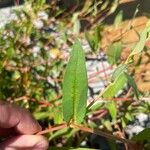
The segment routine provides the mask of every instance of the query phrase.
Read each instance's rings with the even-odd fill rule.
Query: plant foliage
[[[92,134],[103,136],[107,139],[111,148],[116,150],[118,145],[116,141],[120,140],[126,147],[131,145],[142,144],[149,145],[149,128],[144,130],[140,133],[131,139],[127,139],[124,133],[125,129],[129,122],[133,121],[137,114],[142,113],[150,114],[150,104],[146,100],[142,101],[142,97],[148,97],[150,93],[141,93],[137,87],[134,72],[141,64],[141,60],[138,60],[138,67],[135,63],[135,57],[142,54],[147,50],[145,45],[150,34],[150,24],[148,22],[143,31],[139,35],[139,39],[131,49],[126,59],[122,61],[122,53],[125,46],[123,42],[119,39],[109,44],[107,52],[101,47],[104,30],[106,26],[103,20],[117,8],[118,4],[118,0],[106,1],[96,0],[98,1],[80,1],[76,0],[70,1],[67,0],[46,2],[45,0],[26,0],[24,5],[14,9],[15,18],[13,19],[0,29],[0,99],[6,101],[12,102],[29,109],[45,130],[40,133],[47,131],[45,136],[50,140],[50,149],[58,149],[61,145],[61,149],[75,149],[80,150],[89,148],[79,148],[85,143],[84,147],[87,147]],[[97,93],[90,97],[90,93],[92,80],[89,71],[94,69],[89,67],[89,60],[94,60],[96,57],[96,63],[102,63],[102,70],[96,70],[93,76],[102,79],[100,73],[104,74],[107,82],[105,83],[103,88],[99,88]],[[123,18],[122,10],[117,16],[115,20],[115,24],[114,28],[118,28]],[[113,71],[109,77],[106,76],[106,69],[104,64],[108,65]],[[104,58],[99,58],[103,52]],[[87,45],[83,47],[84,43],[89,43]],[[87,47],[91,49],[88,52]],[[149,58],[149,53],[147,52]]]
[[[80,123],[83,121],[85,114],[86,110],[87,98],[87,93],[88,87],[87,78],[87,74],[85,62],[85,57],[84,52],[79,41],[76,41],[74,45],[73,44],[73,49],[71,55],[71,57],[67,66],[64,78],[63,91],[63,110],[64,120],[68,122],[72,120],[72,122],[79,123]]]

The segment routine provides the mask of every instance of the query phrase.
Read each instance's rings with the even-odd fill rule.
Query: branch
[[[124,143],[131,144],[131,145],[136,144],[138,144],[134,141],[132,141],[127,139],[121,138],[117,136],[110,134],[100,130],[101,129],[93,129],[86,127],[80,126],[75,124],[71,124],[70,127],[73,128],[79,129],[85,132],[87,132],[98,135],[102,136],[106,138],[114,140],[118,140]]]

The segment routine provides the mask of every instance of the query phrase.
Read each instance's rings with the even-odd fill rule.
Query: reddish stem
[[[94,77],[107,71],[113,69],[113,66],[110,66],[102,70],[98,71],[95,73],[93,73],[89,75],[89,79],[94,78]]]
[[[62,129],[67,127],[67,124],[62,124],[60,125],[59,125],[55,127],[51,127],[47,129],[41,131],[36,134],[40,135],[45,134],[51,132]]]
[[[87,132],[98,135],[108,138],[114,140],[118,140],[124,143],[133,144],[137,144],[135,143],[137,142],[133,141],[123,138],[121,138],[117,136],[107,133],[99,129],[93,129],[86,127],[74,124],[71,124],[70,127],[82,130],[82,131]]]

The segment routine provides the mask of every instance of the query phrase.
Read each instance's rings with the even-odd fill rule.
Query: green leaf
[[[126,62],[128,62],[126,63],[130,62],[130,59],[136,54],[140,53],[144,48],[148,33],[149,33],[150,23],[148,22],[145,28],[141,33],[140,35],[140,39],[137,44],[136,44],[134,48],[128,57]]]
[[[104,104],[103,102],[97,101],[95,102],[93,102],[95,103],[90,106],[90,104],[87,108],[86,116],[87,115],[89,115],[93,113],[93,111],[99,110],[99,109],[103,108]]]
[[[139,98],[139,92],[136,84],[133,78],[132,79],[132,75],[131,77],[128,73],[125,73],[126,77],[127,77],[128,83],[133,89],[135,95],[138,100]]]
[[[100,33],[103,28],[102,29],[102,25],[101,27],[100,25],[96,27],[94,32],[93,36],[95,43],[95,49],[96,51],[99,47],[101,38],[101,34]]]
[[[111,78],[113,82],[118,76],[119,78],[120,74],[124,73],[126,71],[127,67],[127,65],[125,64],[120,64],[115,70],[113,73]]]
[[[11,47],[7,49],[7,54],[8,58],[12,58],[14,56],[15,52],[14,48],[12,47]]]
[[[72,20],[73,26],[73,33],[77,35],[80,33],[80,27],[81,29],[80,21],[78,17],[79,17],[79,13],[74,13],[73,16]]]
[[[102,124],[108,129],[106,130],[112,131],[113,130],[112,127],[110,120],[107,120],[101,119]]]
[[[59,124],[63,123],[62,110],[59,106],[57,109],[55,107],[54,114],[54,122],[55,124]]]
[[[95,44],[92,36],[87,32],[85,32],[85,34],[86,40],[87,40],[90,47],[94,52],[95,50]]]
[[[123,11],[121,10],[117,15],[114,22],[116,28],[119,27],[119,26],[123,19]]]
[[[50,112],[46,112],[48,111],[44,112],[36,112],[33,114],[37,121],[38,120],[42,120],[49,117],[51,115]]]
[[[12,81],[18,81],[16,80],[20,79],[21,75],[19,71],[14,71],[12,75]]]
[[[125,114],[125,118],[130,121],[134,120],[133,119],[132,114],[130,112],[126,112]]]
[[[91,111],[93,111],[100,109],[103,105],[103,103],[99,101],[98,101],[94,102],[94,103],[90,108]],[[92,113],[93,113],[94,112],[92,112]]]
[[[106,88],[100,95],[101,96],[103,96],[103,98],[108,98],[106,99],[112,98],[122,89],[127,81],[127,79],[124,73],[123,73],[118,76],[120,77],[118,77],[113,81],[115,82],[110,83]]]
[[[59,130],[58,130],[51,135],[49,139],[50,140],[57,139],[55,138],[63,137],[63,136],[68,134],[70,131],[70,129],[68,128],[63,128]]]
[[[116,120],[117,114],[117,106],[115,102],[113,101],[111,101],[106,104],[108,105],[106,105],[113,120]]]
[[[77,40],[73,46],[73,51],[72,49],[71,57],[67,66],[66,71],[64,76],[63,89],[63,103],[62,101],[63,107],[63,116],[65,121],[69,123],[69,122],[72,119],[73,122],[78,123],[78,124],[82,122],[84,117],[85,117],[86,110],[87,96],[88,86],[87,73],[85,61],[85,56],[81,45],[79,41]]]
[[[121,54],[122,48],[122,43],[120,42],[116,42],[111,45],[110,46],[108,49],[107,54],[108,58],[108,62],[111,64],[117,64]]]
[[[147,36],[147,29],[146,27],[140,35],[140,38],[139,42],[138,42],[133,50],[130,55],[132,56],[133,55],[140,53],[143,49],[144,48]]]
[[[124,115],[121,119],[121,123],[123,128],[125,128],[128,122],[127,117],[126,119]]]
[[[147,128],[145,129],[141,132],[133,137],[132,140],[134,140],[138,142],[143,141],[149,141],[150,143],[150,128]]]
[[[88,41],[89,45],[93,52],[95,52],[99,49],[101,38],[101,37],[100,33],[103,28],[101,27],[103,26],[97,26],[92,34],[91,34],[87,32],[85,32],[85,36],[87,41]]]

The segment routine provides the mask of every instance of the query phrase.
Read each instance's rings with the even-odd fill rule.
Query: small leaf
[[[50,112],[46,112],[48,111],[44,112],[36,112],[33,114],[37,121],[38,120],[42,120],[49,117],[51,115]]]
[[[145,141],[149,141],[150,143],[150,128],[147,128],[145,129],[141,132],[133,137],[132,140],[134,140],[138,142],[143,141],[141,142]]]
[[[116,42],[111,45],[110,46],[108,49],[107,54],[109,63],[112,64],[117,64],[121,54],[122,48],[122,43],[120,42]]]
[[[12,81],[18,81],[16,80],[20,79],[21,75],[19,71],[14,71],[12,75]]]
[[[78,17],[79,17],[79,13],[74,13],[72,20],[73,26],[73,33],[77,35],[79,34],[81,25],[80,26],[80,21]]]
[[[62,110],[59,106],[57,109],[55,107],[54,114],[54,124],[59,124],[63,123]]]
[[[121,119],[121,123],[123,128],[125,128],[128,122],[128,121],[125,117],[124,115]]]
[[[139,92],[136,84],[133,78],[132,79],[132,75],[131,77],[128,73],[125,73],[126,77],[127,77],[128,83],[133,89],[135,95],[138,100],[139,98]]]
[[[141,33],[140,35],[140,39],[137,44],[136,44],[134,48],[128,57],[126,62],[128,62],[126,63],[130,62],[130,59],[136,54],[140,53],[144,48],[147,37],[147,36],[149,32],[150,25],[149,22],[148,22],[145,28]]]
[[[117,112],[117,106],[115,102],[113,101],[111,101],[106,104],[108,105],[106,105],[113,120],[116,120]]]
[[[133,50],[130,55],[132,56],[133,55],[140,53],[143,49],[144,48],[147,36],[147,29],[146,27],[140,35],[140,38],[139,42],[138,42]]]
[[[101,27],[100,25],[96,27],[93,35],[94,37],[93,36],[94,39],[95,45],[95,49],[96,51],[99,47],[101,38],[101,34],[100,33],[103,28],[102,29],[102,25]]]
[[[95,103],[90,106],[90,108],[88,105],[86,115],[89,115],[93,113],[93,111],[95,111],[101,109],[104,105],[104,103],[99,101],[95,101],[97,102],[93,102]]]
[[[89,45],[93,52],[94,50],[95,52],[95,44],[92,36],[87,32],[85,32],[85,34],[86,40],[87,40]]]
[[[127,79],[124,73],[123,73],[118,76],[120,77],[118,77],[113,81],[115,82],[110,83],[106,88],[100,95],[100,96],[104,96],[102,97],[108,99],[110,98],[113,98],[124,86],[127,81]]]
[[[120,64],[115,70],[113,73],[111,78],[113,82],[119,75],[120,77],[120,74],[124,73],[126,71],[127,67],[127,65],[125,64]]]
[[[123,19],[123,11],[121,10],[117,15],[114,22],[116,28],[118,28]]]
[[[7,49],[7,54],[8,58],[12,58],[14,56],[15,52],[14,48],[12,47],[11,47]]]
[[[63,128],[59,130],[58,130],[51,135],[49,139],[50,141],[57,138],[62,137],[64,135],[68,134],[68,133],[70,129],[68,128]]]
[[[95,52],[99,49],[101,38],[101,34],[100,33],[103,28],[101,27],[103,26],[97,26],[92,34],[91,34],[87,32],[85,32],[85,36],[87,41],[88,41],[89,45],[93,52]]]
[[[79,41],[77,40],[73,46],[73,51],[72,49],[71,57],[67,66],[64,78],[63,87],[63,116],[65,121],[69,123],[71,120],[71,118],[73,122],[78,123],[78,124],[82,122],[86,112],[87,93],[88,88],[87,71],[86,72],[85,56],[83,50]]]
[[[94,102],[94,103],[90,108],[90,110],[94,111],[101,108],[103,105],[103,103],[99,101],[98,101]]]
[[[130,121],[134,120],[133,119],[132,114],[130,112],[126,112],[125,114],[125,118]]]
[[[102,124],[108,129],[106,130],[112,131],[113,130],[112,127],[110,120],[107,120],[101,119]]]

